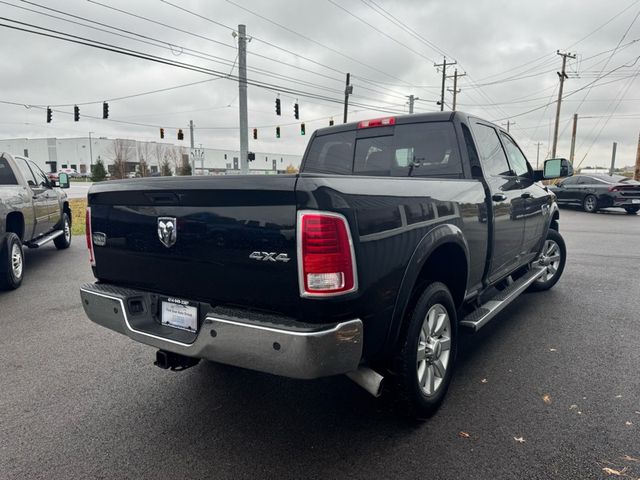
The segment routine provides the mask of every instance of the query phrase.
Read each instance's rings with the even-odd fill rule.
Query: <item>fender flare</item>
[[[424,265],[436,249],[446,244],[455,244],[463,250],[467,264],[469,266],[469,248],[462,231],[458,226],[451,224],[442,224],[432,229],[425,234],[416,247],[405,270],[396,299],[387,336],[387,351],[389,352],[397,342],[409,302],[417,279]],[[467,269],[467,278],[465,278],[465,290],[468,279],[468,267]]]

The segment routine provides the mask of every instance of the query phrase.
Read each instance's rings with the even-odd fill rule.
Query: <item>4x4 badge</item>
[[[169,248],[175,244],[177,240],[177,223],[175,217],[158,217],[157,224],[158,236],[161,242],[165,247]]]
[[[248,257],[255,260],[263,261],[278,262],[286,262],[290,261],[289,255],[285,253],[269,252],[265,252],[253,251]]]

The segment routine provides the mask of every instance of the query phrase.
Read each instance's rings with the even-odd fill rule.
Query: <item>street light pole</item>
[[[93,133],[95,133],[90,131],[89,134],[89,140],[90,158],[90,169],[89,174],[92,175],[93,162],[92,151],[92,141],[91,134]]]

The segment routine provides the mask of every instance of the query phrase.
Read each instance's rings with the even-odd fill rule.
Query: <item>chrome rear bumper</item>
[[[81,287],[80,294],[85,313],[93,322],[125,335],[141,343],[172,352],[196,358],[200,358],[245,368],[293,378],[309,379],[351,372],[357,369],[362,355],[363,328],[361,320],[357,319],[319,326],[302,323],[283,325],[252,318],[242,318],[209,311],[204,315],[197,333],[190,342],[168,338],[172,332],[168,327],[161,327],[157,321],[158,331],[138,329],[132,323],[132,314],[129,310],[129,299],[136,298],[148,303],[147,315],[151,316],[151,293],[103,284],[86,284]]]

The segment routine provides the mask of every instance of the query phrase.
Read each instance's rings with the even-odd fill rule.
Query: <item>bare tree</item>
[[[144,142],[139,145],[139,158],[138,171],[141,176],[145,177],[149,175],[149,166],[150,166],[153,154],[153,150],[152,145],[148,142]]]
[[[159,170],[160,170],[163,162],[165,158],[165,145],[161,143],[155,143],[154,148],[154,152],[155,160]]]
[[[113,161],[113,177],[120,179],[125,178],[127,174],[127,162],[129,162],[131,146],[129,141],[122,139],[114,139],[110,145],[108,153]]]

